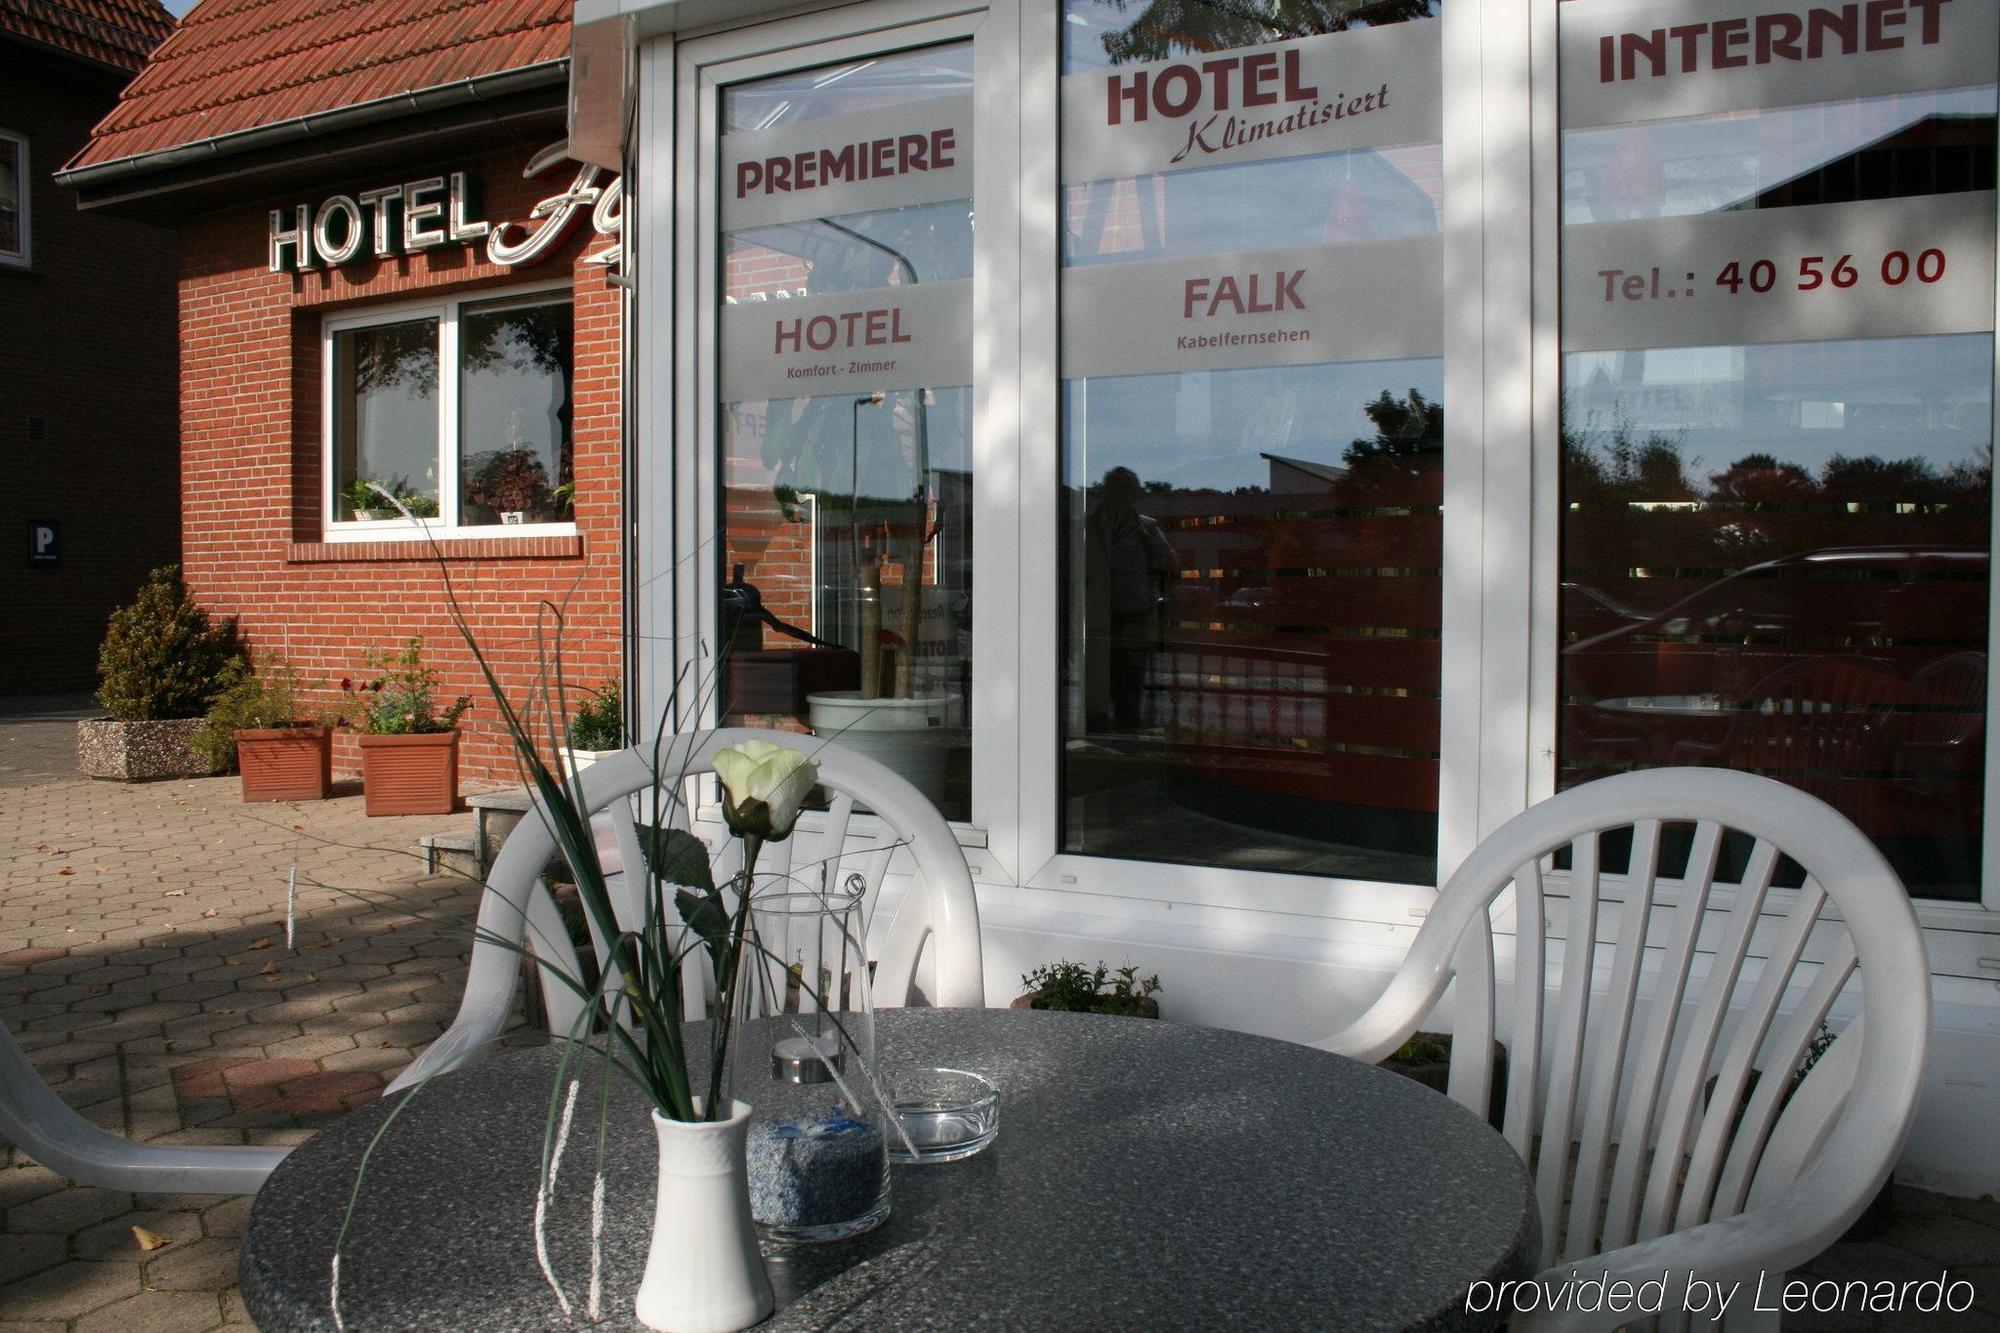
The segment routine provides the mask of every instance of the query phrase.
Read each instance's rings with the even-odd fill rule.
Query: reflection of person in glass
[[[1108,678],[1094,676],[1090,707],[1093,726],[1109,721],[1114,730],[1133,731],[1144,725],[1144,688],[1149,659],[1163,641],[1168,588],[1177,566],[1176,554],[1156,521],[1138,510],[1137,501],[1143,492],[1139,477],[1127,467],[1110,469],[1096,488],[1095,502],[1085,519],[1087,554],[1087,637],[1103,645]]]

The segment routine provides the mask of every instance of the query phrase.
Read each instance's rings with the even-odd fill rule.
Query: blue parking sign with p
[[[59,524],[52,520],[31,520],[28,525],[28,557],[30,565],[51,566],[60,565],[60,535]]]

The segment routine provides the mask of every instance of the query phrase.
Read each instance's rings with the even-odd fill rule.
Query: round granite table
[[[1001,1088],[1001,1133],[989,1150],[962,1162],[893,1168],[891,1218],[873,1233],[842,1243],[765,1251],[780,1308],[766,1329],[1301,1328],[1469,1328],[1489,1322],[1464,1313],[1470,1281],[1529,1276],[1538,1238],[1530,1181],[1517,1157],[1489,1127],[1453,1102],[1403,1077],[1296,1044],[1167,1022],[1020,1011],[903,1010],[877,1016],[882,1063],[953,1065],[982,1071]],[[532,1206],[556,1052],[544,1045],[508,1050],[432,1082],[398,1118],[375,1152],[341,1256],[341,1314],[350,1330],[525,1330],[588,1326],[563,1315],[536,1267]],[[290,1155],[254,1200],[243,1244],[240,1291],[262,1330],[330,1330],[329,1261],[362,1155],[394,1102],[388,1098],[344,1118]],[[656,1156],[641,1094],[614,1078],[603,1260],[604,1328],[637,1328],[630,1306],[647,1251]],[[546,1226],[552,1263],[575,1301],[588,1290],[591,1132],[576,1134]]]

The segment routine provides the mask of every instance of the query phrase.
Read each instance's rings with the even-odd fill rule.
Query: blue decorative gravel
[[[770,1123],[752,1122],[747,1139],[748,1178],[753,1219],[764,1225],[789,1228],[834,1225],[863,1215],[876,1205],[883,1187],[885,1166],[883,1138],[876,1126],[856,1118],[843,1106],[822,1115]]]

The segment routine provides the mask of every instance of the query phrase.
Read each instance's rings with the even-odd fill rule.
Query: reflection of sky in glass
[[[1066,263],[1126,261],[1179,255],[1311,245],[1438,234],[1436,199],[1411,176],[1435,182],[1441,175],[1441,157],[1436,144],[1384,150],[1365,149],[1178,171],[1134,180],[1101,181],[1067,186]]]
[[[1834,456],[1924,459],[1941,472],[1959,464],[1985,465],[1992,447],[1992,337],[1977,334],[1854,341],[1569,354],[1564,361],[1565,433],[1598,446],[1622,428],[1640,440],[1656,434],[1678,445],[1690,473],[1717,472],[1747,454],[1765,453],[1815,473]]]
[[[1564,222],[1569,223],[1697,214],[1728,208],[1934,118],[1993,117],[1996,110],[1996,90],[1989,86],[1726,114],[1568,132],[1562,138]]]
[[[1064,5],[1063,48],[1063,73],[1070,74],[1114,67],[1103,46],[1103,34],[1132,27],[1152,10],[1141,4],[1120,4],[1112,0],[1070,0]],[[1206,15],[1226,15],[1232,20],[1240,21],[1240,16],[1253,10],[1254,6],[1212,5],[1191,2],[1171,12],[1178,29],[1191,30],[1198,37],[1200,18]],[[1267,42],[1311,35],[1297,29],[1303,25],[1274,18],[1274,25],[1268,28]],[[1352,0],[1346,3],[1323,4],[1304,12],[1314,14],[1360,7]],[[1441,0],[1432,0],[1428,7],[1430,16],[1436,17],[1442,10]],[[1363,20],[1352,20],[1354,30],[1368,26]],[[1199,49],[1218,49],[1205,43]]]
[[[428,319],[369,329],[344,331],[336,335],[336,356],[343,372],[337,378],[335,413],[346,417],[350,430],[342,430],[343,443],[351,443],[353,469],[340,478],[343,483],[357,477],[387,485],[400,482],[410,493],[435,496],[437,489],[436,321]]]
[[[972,276],[971,201],[961,199],[881,211],[739,230],[724,236],[725,300],[771,298],[782,292],[792,296],[868,289],[897,283],[947,281]]]
[[[1095,379],[1067,385],[1066,484],[1091,485],[1113,467],[1128,467],[1145,482],[1166,481],[1180,488],[1268,487],[1272,465],[1263,453],[1336,467],[1353,441],[1373,439],[1376,430],[1363,409],[1385,391],[1399,400],[1413,388],[1433,402],[1442,398],[1442,363],[1436,359],[1252,369]]]
[[[914,491],[917,479],[916,454],[920,404],[917,390],[889,391],[881,404],[869,402],[865,393],[771,400],[765,403],[726,405],[723,431],[725,456],[734,460],[761,459],[771,484],[836,498],[851,494],[858,479],[860,495],[878,500],[905,500]],[[934,388],[921,413],[928,472],[970,472],[970,389],[963,386]],[[778,431],[786,447],[774,451],[766,448],[773,419],[783,422]]]
[[[723,89],[722,132],[728,134],[853,114],[885,105],[907,105],[927,97],[968,94],[972,92],[972,51],[970,43],[961,42],[812,68]]]
[[[564,432],[561,414],[567,403],[566,366],[538,365],[523,320],[569,322],[568,306],[546,306],[528,310],[467,314],[461,322],[462,364],[460,415],[461,453],[468,475],[493,454],[522,449],[531,450],[542,461],[550,488],[560,483]],[[474,357],[473,348],[484,347],[487,357]]]

